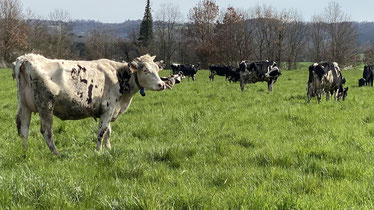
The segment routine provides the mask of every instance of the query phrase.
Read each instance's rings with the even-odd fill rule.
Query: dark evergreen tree
[[[150,0],[147,0],[147,2],[144,15],[140,28],[139,38],[138,40],[143,47],[149,47],[151,44],[153,40],[153,23],[150,5]]]

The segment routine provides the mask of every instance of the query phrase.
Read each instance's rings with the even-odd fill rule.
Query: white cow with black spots
[[[48,146],[53,154],[59,154],[53,139],[53,114],[63,120],[76,120],[91,117],[100,119],[97,135],[97,150],[100,151],[102,146],[102,140],[104,139],[106,148],[111,148],[109,139],[111,131],[110,123],[114,121],[123,113],[127,110],[131,103],[133,95],[140,91],[144,96],[144,89],[161,91],[166,88],[165,84],[160,78],[158,74],[162,67],[161,62],[154,62],[155,56],[145,55],[137,58],[129,63],[121,63],[105,59],[90,61],[52,60],[36,54],[27,54],[17,58],[14,64],[14,69],[13,76],[17,79],[18,95],[18,109],[16,119],[18,134],[22,136],[24,140],[24,146],[27,146],[27,141],[31,115],[32,112],[39,113],[41,124],[41,132]]]

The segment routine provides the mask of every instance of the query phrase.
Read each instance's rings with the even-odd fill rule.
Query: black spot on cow
[[[93,83],[93,79],[91,79],[91,83]]]
[[[16,121],[17,127],[18,135],[21,135],[21,118],[22,112],[21,114],[22,110],[21,108],[21,111],[17,114]]]
[[[79,69],[78,71],[80,72],[82,70],[84,72],[86,72],[86,68],[81,66],[78,64],[77,65]]]
[[[109,102],[107,102],[107,107],[109,107]]]
[[[91,83],[88,88],[88,94],[87,103],[90,104],[92,103],[92,92],[93,86]]]
[[[108,128],[105,128],[100,132],[99,137],[99,142],[101,140],[107,129]]]
[[[72,68],[71,75],[73,78],[74,74],[77,74],[77,70],[74,68]]]
[[[83,96],[83,92],[77,92],[77,94],[81,99]]]
[[[89,82],[85,79],[80,78],[80,82],[87,84]]]
[[[97,84],[96,86],[95,84],[95,88],[98,88]]]
[[[131,73],[125,68],[118,70],[117,75],[118,83],[119,81],[120,89],[119,91],[122,95],[123,94],[131,89],[130,84],[129,82],[131,77]]]

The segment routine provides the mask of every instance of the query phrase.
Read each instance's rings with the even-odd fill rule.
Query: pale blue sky
[[[50,12],[56,9],[62,9],[68,12],[73,20],[78,19],[95,20],[107,23],[119,23],[129,19],[131,20],[142,19],[144,11],[146,0],[20,0],[24,9],[31,9],[37,15],[46,18]],[[227,8],[229,5],[235,8],[248,9],[259,4],[265,4],[270,5],[279,10],[290,8],[296,9],[302,13],[304,20],[308,21],[312,15],[321,13],[328,4],[329,0],[261,0],[215,0],[221,9]],[[343,11],[350,15],[351,19],[357,21],[374,21],[374,0],[337,0],[342,7]],[[172,3],[178,5],[181,12],[185,19],[189,10],[197,4],[201,0],[155,0],[151,0],[151,6],[153,13],[159,9],[161,4],[168,3]]]

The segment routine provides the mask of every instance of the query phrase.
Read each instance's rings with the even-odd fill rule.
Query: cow
[[[164,81],[167,88],[172,89],[175,84],[177,84],[181,83],[182,79],[185,78],[182,72],[179,72],[178,74],[167,76],[169,77],[160,77],[162,81]]]
[[[317,96],[318,103],[320,103],[321,99],[323,93],[326,93],[326,101],[329,101],[330,95],[334,95],[335,100],[341,100],[339,99],[345,100],[347,95],[348,87],[342,88],[346,81],[346,80],[342,75],[339,67],[336,62],[321,62],[319,63],[315,63],[309,66],[309,76],[307,84],[307,97],[308,103],[311,99],[311,97]]]
[[[37,54],[27,54],[17,58],[14,70],[14,75],[17,81],[18,97],[18,108],[16,118],[16,123],[19,135],[23,137],[23,143],[26,148],[30,122],[31,113],[39,113],[41,125],[40,131],[52,153],[59,156],[59,153],[54,143],[52,127],[53,127],[53,115],[63,120],[77,120],[91,117],[100,119],[98,125],[96,150],[100,151],[102,147],[102,140],[104,140],[106,149],[111,149],[109,137],[111,133],[111,128],[110,123],[114,121],[129,108],[133,97],[139,90],[144,97],[144,90],[163,91],[166,87],[165,83],[160,79],[158,73],[161,69],[161,62],[154,62],[155,56],[151,56],[147,54],[137,58],[129,63],[122,63],[104,59],[89,61],[80,61],[49,59]]]
[[[212,81],[214,81],[214,76],[216,75],[221,76],[225,76],[226,80],[228,80],[230,75],[230,72],[234,70],[233,69],[231,66],[227,65],[210,65],[209,68],[210,72],[209,79]]]
[[[229,71],[228,78],[229,82],[236,82],[240,81],[240,68],[235,68],[237,69],[231,69],[231,71]]]
[[[190,77],[191,77],[193,81],[195,80],[195,76],[197,72],[200,68],[200,64],[198,63],[197,65],[187,64],[172,64],[171,66],[172,70],[172,74],[174,75],[180,73],[178,72],[182,72],[184,76],[187,76],[189,81]]]
[[[368,86],[370,86],[368,85],[373,86],[374,69],[373,66],[369,65],[368,66],[364,66],[363,77],[364,81],[364,85]]]
[[[248,83],[264,82],[265,80],[268,84],[268,91],[272,91],[273,86],[277,80],[281,73],[275,62],[270,62],[267,60],[265,61],[261,61],[249,62],[243,61],[239,64],[240,72],[240,83],[241,91],[244,91],[245,84]]]
[[[366,79],[362,78],[358,79],[359,88],[360,87],[367,85],[366,84]]]

